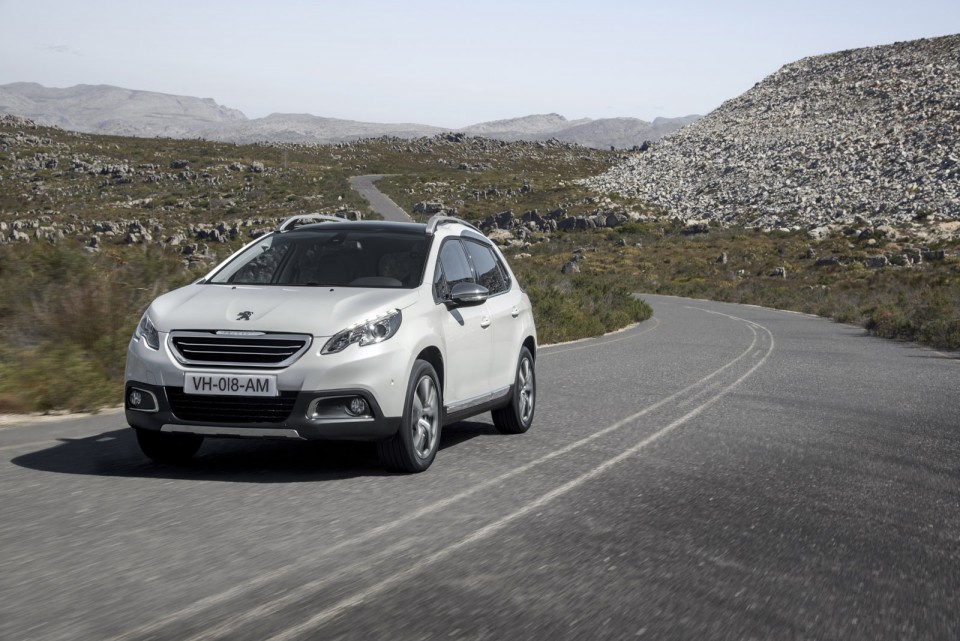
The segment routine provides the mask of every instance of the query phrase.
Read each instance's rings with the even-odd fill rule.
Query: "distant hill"
[[[335,143],[382,136],[418,138],[452,130],[423,124],[370,123],[300,114],[275,113],[264,118],[248,119],[242,112],[219,105],[214,100],[126,89],[104,85],[79,85],[65,89],[49,88],[33,83],[0,84],[0,112],[29,118],[37,122],[88,133],[149,137],[160,136],[179,138],[199,137],[229,142]],[[455,131],[477,136],[509,141],[523,140],[532,141],[555,139],[598,148],[627,148],[656,140],[695,120],[697,116],[678,118],[658,118],[652,123],[633,118],[591,119],[568,120],[556,113],[480,123]]]
[[[214,124],[243,122],[248,119],[241,111],[217,105],[213,100],[126,89],[105,85],[79,85],[65,89],[47,88],[35,83],[14,83],[0,86],[0,112],[23,116],[42,124],[54,125],[69,130],[112,135],[190,137],[195,135],[198,128]]]
[[[695,114],[676,118],[656,118],[652,123],[634,118],[615,118],[587,121],[557,133],[555,137],[561,140],[592,147],[604,147],[627,148],[641,145],[645,142],[655,142],[687,125],[697,121],[701,117]]]
[[[571,121],[556,113],[550,114],[532,115],[509,119],[486,122],[466,127],[460,131],[471,135],[504,139],[511,137],[518,139],[523,136],[543,136],[591,122],[589,118]]]
[[[960,218],[960,34],[846,51],[803,59],[788,65],[694,123],[586,184],[602,191],[617,192],[656,204],[685,217],[769,227],[849,222],[859,215],[877,224],[902,222],[914,217]]]
[[[198,128],[196,134],[207,139],[238,143],[272,142],[329,144],[383,136],[393,136],[401,138],[415,138],[435,135],[450,130],[441,128],[415,124],[380,124],[314,116],[309,114],[289,114],[275,113],[263,118],[233,122]]]
[[[467,134],[509,141],[526,140],[545,140],[553,138],[594,148],[627,148],[640,145],[648,141],[654,142],[686,125],[696,121],[700,116],[688,116],[680,118],[656,118],[653,123],[634,118],[582,119],[571,121],[557,114],[547,114],[483,123],[460,130]]]

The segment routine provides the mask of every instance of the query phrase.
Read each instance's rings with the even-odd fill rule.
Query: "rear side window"
[[[491,247],[465,239],[464,247],[469,256],[475,269],[478,284],[488,289],[491,295],[499,294],[508,290],[510,285],[506,270]]]

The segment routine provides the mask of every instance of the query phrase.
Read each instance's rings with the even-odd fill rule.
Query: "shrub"
[[[26,246],[4,246],[0,253],[0,345],[0,398],[9,409],[37,410],[66,409],[77,410],[92,409],[117,402],[121,391],[126,345],[144,309],[157,294],[192,280],[198,274],[184,269],[179,257],[154,248],[129,247],[91,256],[78,252],[75,247],[30,245]]]
[[[571,277],[560,274],[558,268],[554,271],[545,271],[527,265],[517,271],[517,276],[531,300],[538,332],[539,341],[544,344],[569,341],[581,338],[600,335],[649,318],[653,312],[646,303],[634,297],[631,289],[611,273],[595,271],[584,272]]]

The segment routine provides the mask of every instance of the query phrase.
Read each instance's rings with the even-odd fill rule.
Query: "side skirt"
[[[513,397],[513,385],[511,385],[482,396],[445,406],[443,424],[448,425],[488,411],[501,408],[507,405]]]

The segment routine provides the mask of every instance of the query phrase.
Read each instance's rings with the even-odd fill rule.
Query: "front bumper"
[[[406,382],[412,367],[410,351],[397,338],[375,345],[361,347],[354,345],[338,354],[321,355],[316,344],[294,363],[282,369],[232,369],[228,371],[239,374],[262,373],[275,375],[279,397],[208,396],[184,393],[185,376],[195,371],[177,362],[169,347],[166,333],[160,332],[160,350],[148,348],[142,340],[133,339],[128,346],[125,376],[125,415],[130,426],[140,429],[195,433],[212,436],[287,438],[311,440],[372,440],[393,436],[399,427],[405,399]],[[311,406],[319,399],[349,398],[360,396],[370,408],[369,417],[355,418],[334,411],[318,417]],[[138,389],[143,402],[137,410],[131,404],[130,391]]]
[[[184,395],[181,388],[163,387],[133,380],[127,382],[125,390],[125,414],[129,426],[139,429],[220,437],[295,439],[300,440],[376,440],[392,436],[399,429],[401,418],[384,416],[375,398],[364,390],[355,389],[285,392],[279,397],[264,400],[221,396]],[[369,406],[369,416],[358,418],[311,418],[309,414],[318,398],[334,406],[341,400],[360,396]],[[135,409],[130,400],[134,392],[139,393],[140,409]]]

